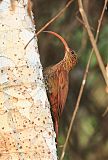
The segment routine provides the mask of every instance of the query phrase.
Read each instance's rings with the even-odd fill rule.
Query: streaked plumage
[[[77,57],[73,50],[71,51],[66,42],[61,36],[54,32],[50,31],[44,31],[54,35],[60,39],[64,45],[65,49],[65,54],[63,60],[62,60],[58,63],[56,65],[52,66],[49,67],[44,70],[44,76],[47,83],[48,89],[48,97],[51,105],[51,109],[54,122],[54,126],[56,134],[56,140],[57,142],[58,134],[58,126],[59,120],[63,111],[67,96],[68,92],[69,79],[69,75],[68,75],[70,70],[74,67],[77,62]]]

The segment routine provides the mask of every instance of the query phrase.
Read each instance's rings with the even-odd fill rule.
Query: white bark
[[[55,133],[53,129],[53,123],[51,118],[49,102],[48,102],[46,94],[45,86],[43,81],[42,68],[39,57],[37,43],[37,39],[34,39],[28,46],[25,51],[24,48],[28,41],[33,37],[35,29],[30,17],[28,16],[27,9],[27,0],[19,0],[19,2],[16,1],[16,6],[15,11],[10,11],[10,0],[3,0],[0,4],[0,160],[56,160],[57,158],[56,154],[55,137]]]

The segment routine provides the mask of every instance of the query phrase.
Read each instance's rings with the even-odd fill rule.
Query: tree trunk
[[[21,0],[17,1],[11,0],[4,0],[0,2],[0,160],[57,160],[55,138],[55,133],[53,129],[53,123],[51,117],[50,110],[50,106],[47,98],[42,72],[42,67],[40,63],[36,38],[24,49],[25,46],[28,42],[35,34],[35,28],[32,22],[32,16],[30,11],[28,7],[28,0]]]

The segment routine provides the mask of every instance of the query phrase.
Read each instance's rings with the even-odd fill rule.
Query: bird
[[[54,124],[54,128],[56,135],[56,143],[58,143],[58,133],[59,121],[61,117],[62,113],[64,109],[64,108],[68,93],[69,79],[69,73],[72,68],[76,65],[77,61],[77,56],[75,52],[69,48],[68,44],[67,43],[62,36],[61,36],[57,33],[53,31],[43,31],[55,36],[59,39],[60,39],[64,46],[65,50],[64,58],[59,62],[56,64],[52,66],[46,67],[43,71],[44,78],[48,89],[47,88],[47,93],[48,97],[51,107],[51,111],[52,117]]]

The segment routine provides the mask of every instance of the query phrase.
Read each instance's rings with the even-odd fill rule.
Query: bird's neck
[[[65,56],[63,60],[64,62],[64,68],[69,72],[73,67],[72,55],[71,51],[65,51]]]

